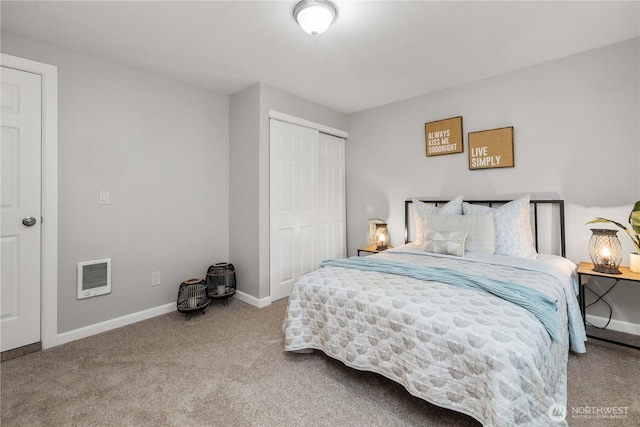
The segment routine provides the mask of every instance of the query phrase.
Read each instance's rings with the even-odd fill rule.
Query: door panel
[[[319,257],[317,261],[317,267],[322,260],[329,259],[344,258],[346,254],[346,214],[345,191],[345,139],[322,133],[319,136],[319,178],[317,198],[317,216]]]
[[[40,341],[40,309],[41,193],[41,76],[2,66],[0,103],[2,108],[0,154],[0,174],[2,194],[1,199],[1,271],[0,302],[1,352]],[[24,226],[22,220],[27,217],[33,217],[37,222],[31,226]]]
[[[270,190],[270,289],[272,301],[288,296],[296,279],[302,274],[312,270],[315,257],[315,249],[313,243],[315,239],[315,189],[317,178],[317,145],[318,131],[272,120],[270,124],[270,163],[271,167]]]
[[[313,225],[307,225],[300,228],[300,244],[299,253],[300,257],[299,262],[300,267],[298,276],[296,278],[303,274],[309,273],[315,269],[314,255],[315,251],[314,244],[314,237],[315,229]]]
[[[278,285],[285,286],[294,279],[294,271],[293,254],[294,240],[293,238],[294,232],[293,228],[283,228],[278,231],[277,242],[278,240],[278,250],[276,254],[278,261]]]

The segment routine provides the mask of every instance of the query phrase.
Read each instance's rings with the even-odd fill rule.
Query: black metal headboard
[[[560,237],[553,237],[558,241],[550,243],[555,246],[559,243],[559,251],[561,256],[566,257],[565,229],[564,210],[564,200],[558,199],[533,199],[530,201],[531,211],[532,229],[535,247],[539,252],[539,237],[543,233],[539,229],[539,206],[547,206],[551,208],[553,217],[549,226],[557,230]],[[514,199],[494,199],[490,200],[486,199],[465,199],[464,201],[469,203],[485,205],[491,207],[495,205],[502,205]],[[410,242],[409,228],[410,218],[410,208],[413,198],[410,198],[405,201],[405,244]],[[450,200],[446,200],[435,198],[415,198],[419,201],[437,206],[447,203]]]

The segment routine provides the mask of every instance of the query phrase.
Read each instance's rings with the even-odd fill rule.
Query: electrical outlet
[[[154,272],[152,273],[151,284],[152,286],[156,286],[161,284],[161,273],[159,270],[158,272]]]

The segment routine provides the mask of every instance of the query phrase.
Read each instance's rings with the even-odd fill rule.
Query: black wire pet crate
[[[186,280],[180,284],[177,301],[177,310],[182,313],[186,314],[187,321],[193,313],[200,312],[205,313],[205,310],[210,303],[210,300],[207,295],[207,286],[205,280],[198,278]]]
[[[223,262],[211,265],[208,269],[206,282],[207,288],[207,295],[210,299],[215,300],[221,299],[226,306],[228,303],[228,298],[234,295],[236,291],[236,279],[234,266],[229,263]]]

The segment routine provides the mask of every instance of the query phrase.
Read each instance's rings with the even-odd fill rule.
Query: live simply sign
[[[513,127],[506,127],[504,128],[475,132],[468,133],[469,152],[469,170],[479,169],[514,167],[513,144]]]

